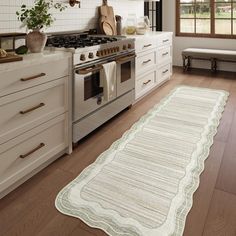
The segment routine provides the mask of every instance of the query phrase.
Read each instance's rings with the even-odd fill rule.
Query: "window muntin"
[[[144,15],[149,17],[150,23],[151,24],[150,26],[152,31],[161,31],[162,29],[162,0],[161,0],[157,2],[144,2]]]

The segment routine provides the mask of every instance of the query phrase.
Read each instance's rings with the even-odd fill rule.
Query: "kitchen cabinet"
[[[170,79],[172,74],[172,42],[173,32],[150,32],[144,35],[129,35],[128,37],[135,39],[135,50],[137,55],[136,59],[135,76],[135,95],[136,101],[140,99],[149,93],[154,89],[161,85]]]
[[[71,122],[71,73],[71,68],[72,58],[70,53],[60,52],[46,52],[42,54],[31,54],[24,56],[24,60],[20,62],[8,63],[0,65],[0,154],[0,198],[2,197],[60,156],[66,153],[71,153],[72,149],[71,145],[72,141]]]

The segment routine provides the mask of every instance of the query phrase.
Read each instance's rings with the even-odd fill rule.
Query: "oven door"
[[[75,69],[74,82],[74,99],[73,103],[74,109],[73,121],[76,121],[84,117],[107,103],[103,98],[103,89],[104,88],[100,87],[100,82],[101,72],[103,69],[103,67],[99,65],[100,66],[94,66],[87,68],[79,69]]]
[[[118,97],[134,89],[135,87],[135,54],[130,54],[132,55],[127,55],[116,60],[117,64],[117,95]]]

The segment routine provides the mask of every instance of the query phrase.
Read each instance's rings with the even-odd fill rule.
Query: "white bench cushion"
[[[232,50],[226,50],[212,49],[194,48],[190,48],[183,50],[182,55],[187,56],[192,56],[201,59],[207,59],[214,58],[224,60],[229,60],[236,61],[236,51]]]

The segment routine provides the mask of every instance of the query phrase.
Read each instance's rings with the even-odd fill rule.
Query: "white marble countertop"
[[[148,32],[143,35],[133,34],[135,35],[129,35],[125,34],[124,36],[128,38],[135,38],[133,39],[137,38],[146,37],[151,37],[149,36],[153,37],[158,36],[165,34],[173,34],[173,32],[161,31],[150,31]]]
[[[47,63],[47,62],[56,61],[62,59],[67,59],[71,57],[72,57],[72,53],[68,52],[60,51],[46,50],[41,53],[30,53],[26,55],[23,55],[23,60],[21,61],[5,63],[0,64],[0,72],[2,71],[6,71],[23,68],[26,67],[38,64]]]

